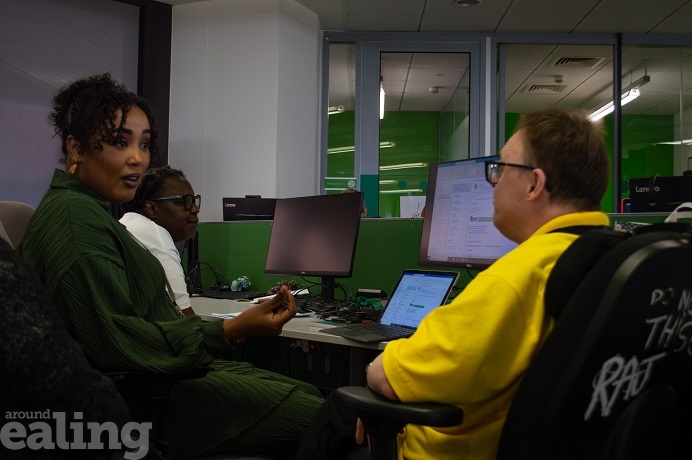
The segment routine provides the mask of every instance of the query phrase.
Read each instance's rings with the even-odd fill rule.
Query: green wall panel
[[[380,149],[380,165],[388,165],[420,162],[433,163],[439,161],[439,112],[387,112],[384,119],[380,121],[380,142],[389,141],[397,142],[395,147]],[[420,188],[424,191],[410,194],[414,196],[424,196],[427,189],[428,167],[420,168],[382,171],[375,180],[375,186],[378,180],[395,180],[396,184],[379,186],[379,190]],[[365,193],[369,216],[396,217],[400,216],[400,193],[381,194],[376,198],[365,178],[360,178],[361,188]],[[328,148],[342,147],[354,145],[354,120],[353,111],[329,116],[329,125]],[[327,175],[330,177],[351,177],[354,173],[354,152],[328,154]]]
[[[264,291],[275,285],[281,280],[289,278],[300,281],[300,277],[287,277],[264,274],[264,268],[271,230],[271,221],[206,222],[199,225],[199,254],[202,265],[202,282],[205,289],[216,281],[210,267],[214,267],[228,282],[242,275],[247,275],[253,284],[251,288]],[[402,270],[406,268],[424,268],[417,264],[423,219],[365,219],[361,221],[352,277],[336,279],[355,293],[358,288],[378,288],[390,293]],[[464,270],[459,282],[459,286],[465,286],[470,278]],[[310,281],[315,281],[314,277],[306,277]]]
[[[657,145],[661,140],[674,138],[674,117],[670,115],[622,115],[622,127],[621,198],[628,198],[628,182],[629,178],[646,177],[656,174],[669,177],[674,174],[674,147],[670,145]],[[439,162],[439,114],[435,112],[388,112],[381,122],[381,141],[394,140],[398,146],[381,150],[381,165],[416,162]],[[329,117],[329,148],[354,144],[354,112],[345,112]],[[379,179],[393,179],[397,181],[391,188],[427,188],[428,168],[382,172]],[[396,217],[400,215],[399,194],[381,194],[379,198],[379,211],[377,215],[372,197],[368,198],[369,216]],[[330,176],[350,176],[354,175],[353,164],[353,153],[329,155],[328,172]],[[613,116],[609,115],[603,120],[604,132],[611,168],[613,163]],[[508,112],[505,116],[505,142],[514,132],[522,114]],[[611,179],[602,202],[602,209],[606,212],[613,212],[613,184]]]
[[[280,280],[290,278],[300,282],[300,277],[287,277],[263,274],[271,230],[272,221],[205,222],[199,225],[199,254],[202,265],[202,282],[205,289],[215,282],[212,267],[228,282],[242,275],[247,275],[253,284],[251,289],[265,291],[277,284]],[[403,269],[410,268],[430,269],[435,267],[422,267],[417,264],[423,219],[365,219],[361,221],[352,277],[336,279],[354,293],[359,288],[384,289],[389,295]],[[666,214],[611,214],[611,221],[618,220],[653,223],[662,222]],[[457,287],[463,288],[477,272],[457,269],[461,275]],[[307,281],[314,282],[316,278],[308,276]]]

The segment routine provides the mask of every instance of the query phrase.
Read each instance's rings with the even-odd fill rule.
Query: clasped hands
[[[226,336],[229,341],[235,343],[242,343],[246,337],[257,336],[274,336],[280,334],[285,323],[295,316],[296,312],[295,302],[292,294],[286,286],[282,286],[277,294],[272,298],[262,300],[257,304],[246,310],[235,318],[224,320],[223,328]]]

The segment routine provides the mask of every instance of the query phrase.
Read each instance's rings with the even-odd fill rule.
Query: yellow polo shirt
[[[435,459],[491,460],[495,458],[501,431],[511,401],[524,374],[536,351],[553,327],[553,320],[545,313],[543,300],[546,281],[558,257],[578,236],[573,234],[548,232],[561,228],[579,225],[609,225],[609,218],[601,212],[584,212],[561,216],[545,224],[523,243],[477,275],[451,303],[440,307],[428,314],[412,337],[388,343],[383,353],[384,371],[392,387],[402,401],[434,401],[455,404],[464,410],[464,422],[456,428],[445,429],[408,425],[400,439],[399,458],[408,460]]]

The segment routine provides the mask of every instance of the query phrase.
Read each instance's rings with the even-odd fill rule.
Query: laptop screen
[[[425,315],[445,302],[458,277],[458,272],[450,272],[415,270],[405,270],[387,304],[379,323],[417,328]]]

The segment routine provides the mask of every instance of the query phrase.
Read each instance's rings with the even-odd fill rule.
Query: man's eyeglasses
[[[528,165],[500,162],[490,160],[485,162],[485,173],[486,179],[490,184],[495,185],[497,184],[502,174],[504,167],[513,167],[520,168],[533,171],[536,167]]]
[[[151,198],[150,201],[162,201],[175,200],[182,199],[183,205],[185,210],[192,210],[193,204],[199,208],[201,207],[201,195],[195,195],[185,194],[183,195],[175,195],[156,198]]]

